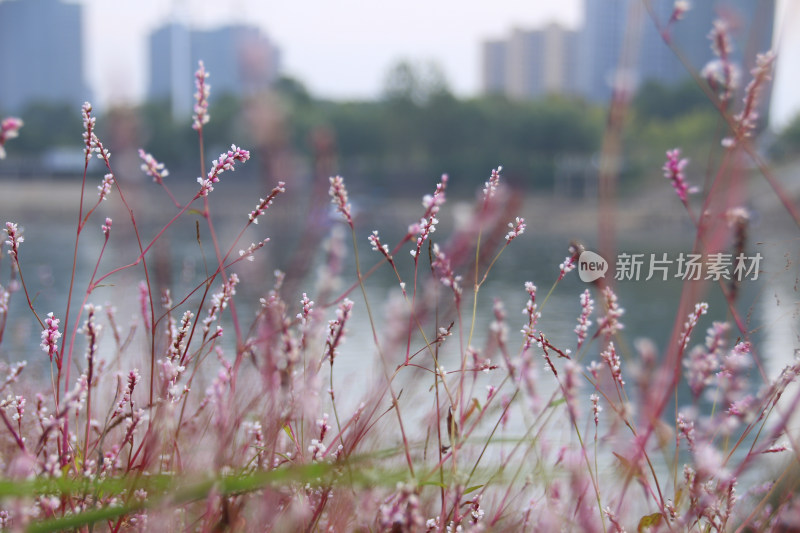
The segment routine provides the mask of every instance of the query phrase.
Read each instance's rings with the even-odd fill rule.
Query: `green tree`
[[[383,98],[388,101],[404,101],[419,105],[424,105],[435,97],[450,93],[448,82],[440,66],[434,62],[411,62],[407,60],[401,60],[390,68],[384,80],[383,91]]]
[[[682,83],[674,86],[668,86],[655,81],[648,81],[639,89],[633,101],[633,108],[638,119],[645,121],[653,119],[667,120],[699,110],[713,110],[714,108],[708,97],[692,78]]]
[[[28,105],[20,115],[25,124],[20,136],[15,141],[14,150],[20,154],[39,155],[51,148],[75,146],[76,150],[81,146],[82,121],[80,109],[68,104],[38,102]]]

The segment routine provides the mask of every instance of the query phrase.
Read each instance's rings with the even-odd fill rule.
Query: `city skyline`
[[[770,48],[772,43],[775,0],[718,0],[695,5],[690,16],[676,15],[674,0],[651,0],[648,7],[638,0],[605,0],[601,2],[587,0],[585,21],[577,28],[572,30],[554,22],[542,28],[528,29],[514,28],[504,39],[484,41],[482,53],[482,88],[485,93],[502,94],[516,100],[541,98],[550,94],[577,96],[597,104],[608,102],[612,95],[612,86],[622,83],[629,90],[635,91],[646,82],[653,81],[672,87],[702,73],[703,69],[716,57],[709,46],[708,31],[718,18],[723,20],[728,29],[726,34],[731,43],[729,60],[743,69],[755,64],[757,55]],[[762,115],[767,115],[771,91],[767,91],[760,105]],[[664,42],[667,38],[681,58]],[[744,82],[737,91],[742,96]],[[647,14],[651,10],[656,23]]]
[[[379,97],[385,75],[392,64],[401,59],[433,60],[441,65],[454,93],[459,96],[476,96],[481,90],[481,43],[486,40],[500,38],[517,27],[527,29],[542,28],[552,21],[574,29],[583,21],[582,0],[524,3],[513,0],[498,0],[492,4],[451,0],[432,3],[410,0],[401,6],[345,0],[334,4],[318,0],[302,3],[261,2],[252,0],[176,0],[172,2],[145,0],[135,3],[82,0],[87,9],[87,32],[91,32],[93,41],[107,44],[92,46],[87,55],[90,81],[101,104],[110,100],[134,102],[143,95],[146,87],[144,57],[147,31],[167,22],[173,5],[183,9],[194,27],[203,28],[243,20],[260,27],[282,50],[283,73],[298,78],[316,96],[334,99],[366,99]],[[794,88],[800,83],[800,72],[795,66],[800,55],[800,34],[791,30],[800,26],[800,2],[777,0],[775,38],[779,51],[776,85],[773,95],[771,120],[782,124],[800,111],[800,96]]]
[[[189,22],[192,28],[207,29],[244,21],[261,29],[281,50],[282,73],[296,78],[307,86],[314,96],[335,99],[371,99],[380,96],[384,78],[392,64],[403,59],[433,61],[440,65],[454,93],[465,98],[481,93],[481,42],[500,38],[517,28],[527,30],[543,28],[553,22],[574,30],[582,21],[582,1],[572,0],[553,6],[546,3],[520,8],[516,2],[504,0],[490,6],[444,0],[417,17],[412,0],[406,9],[370,6],[361,9],[355,0],[339,3],[340,10],[333,14],[324,2],[313,2],[305,8],[249,1],[213,2],[206,0],[177,0],[170,3],[146,0],[135,3],[110,3],[99,0],[81,0],[78,4],[85,7],[83,20],[87,92],[99,109],[109,103],[137,103],[145,97],[148,85],[147,40],[153,29],[170,21],[175,13]],[[778,0],[774,39],[780,49],[771,118],[781,124],[800,110],[800,97],[794,89],[800,78],[800,73],[794,65],[800,53],[800,36],[790,30],[800,22],[800,6],[784,0]],[[284,23],[297,19],[303,23]]]

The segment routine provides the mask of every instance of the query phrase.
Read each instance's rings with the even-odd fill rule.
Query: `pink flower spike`
[[[162,180],[169,175],[169,171],[165,168],[164,164],[157,161],[151,154],[147,153],[142,149],[140,148],[138,152],[140,157],[144,162],[140,168],[158,184],[162,184]]]
[[[233,144],[230,150],[220,155],[218,159],[212,162],[212,167],[208,174],[207,179],[198,177],[197,180],[201,185],[200,196],[207,196],[208,192],[213,191],[213,184],[219,183],[219,175],[228,170],[235,170],[234,165],[236,161],[244,162],[250,159],[250,152],[240,148]]]
[[[0,125],[0,159],[4,159],[6,156],[4,146],[7,141],[18,136],[18,131],[24,124],[21,119],[13,117],[4,118]]]
[[[751,70],[753,78],[745,89],[744,104],[742,111],[732,118],[736,122],[735,139],[727,138],[723,140],[723,146],[728,147],[733,146],[737,140],[750,137],[756,126],[759,117],[758,108],[763,90],[772,78],[773,65],[776,59],[776,55],[772,50],[762,54],[758,54],[756,60],[756,67]]]
[[[106,200],[111,191],[111,188],[115,180],[113,174],[109,173],[104,176],[103,182],[98,186],[100,200]]]
[[[43,351],[48,354],[51,361],[58,350],[58,339],[62,336],[58,329],[60,320],[54,317],[53,313],[49,312],[45,320],[46,327],[41,334],[42,341],[40,345]]]
[[[446,197],[445,193],[448,182],[448,175],[442,175],[440,183],[438,183],[433,195],[425,195],[422,202],[425,212],[419,222],[409,227],[409,235],[416,235],[416,249],[409,251],[416,261],[420,253],[422,245],[430,236],[434,232],[439,221],[436,217],[441,207],[444,203]]]
[[[372,234],[368,236],[368,240],[372,246],[372,251],[378,251],[384,255],[385,258],[391,262],[392,260],[388,245],[381,242],[379,235],[377,230],[374,230]]]
[[[594,302],[588,289],[587,289],[580,295],[581,314],[578,320],[578,324],[574,330],[578,338],[577,348],[579,349],[585,341],[588,331],[588,330],[592,323],[590,317],[594,309]]]
[[[209,122],[210,117],[208,113],[208,100],[210,93],[210,87],[205,80],[210,76],[205,69],[203,61],[201,59],[198,69],[195,74],[195,83],[197,90],[194,95],[195,101],[192,128],[197,131],[201,130],[203,125]]]
[[[281,180],[266,199],[260,199],[256,209],[251,212],[248,217],[250,222],[258,225],[258,217],[266,212],[266,209],[272,204],[275,197],[279,194],[285,192],[285,184]]]
[[[505,238],[508,244],[517,237],[523,233],[524,233],[526,226],[524,219],[520,217],[516,217],[514,222],[509,222],[508,227],[512,229],[507,234]]]
[[[599,332],[607,336],[612,336],[625,327],[619,322],[619,318],[624,314],[624,309],[618,306],[618,298],[610,286],[606,286],[603,291],[603,295],[606,303],[607,315],[598,321]]]
[[[101,226],[102,231],[104,235],[108,238],[112,224],[112,219],[110,218],[106,218],[105,220],[105,224]]]
[[[601,358],[605,361],[611,372],[613,378],[620,386],[624,386],[625,382],[622,376],[620,364],[620,359],[617,353],[613,342],[610,342],[607,349],[601,353]]]
[[[681,154],[680,149],[676,148],[666,152],[667,160],[662,168],[664,172],[664,177],[670,180],[677,194],[683,203],[687,205],[688,199],[688,194],[697,192],[696,187],[689,187],[686,182],[683,170],[688,165],[688,158],[680,159]]]
[[[687,321],[684,324],[681,343],[681,350],[685,349],[689,342],[689,339],[693,330],[697,324],[701,315],[707,314],[708,308],[708,303],[702,302],[695,305],[694,311],[688,315]]]
[[[592,404],[592,409],[595,426],[597,426],[599,422],[599,414],[603,409],[599,404],[599,396],[594,393],[590,395],[590,399]]]
[[[351,211],[351,206],[348,200],[348,194],[344,184],[344,180],[341,176],[329,177],[330,186],[329,193],[331,197],[331,202],[335,205],[337,209],[345,218],[351,227],[353,226],[353,221]]]
[[[442,284],[452,289],[458,301],[463,290],[460,285],[461,280],[461,276],[455,274],[452,269],[450,261],[440,249],[438,244],[434,243],[432,249],[433,261],[432,266],[439,278]]]
[[[733,49],[728,24],[722,20],[715,20],[711,31],[708,36],[711,41],[711,49],[717,58],[707,63],[701,72],[701,76],[707,81],[711,89],[716,92],[720,100],[724,102],[729,100],[738,86],[740,75],[738,67],[731,61],[730,56]]]
[[[671,16],[670,21],[675,21],[682,20],[686,12],[691,9],[691,3],[687,0],[675,0],[673,7],[673,11]]]
[[[336,320],[330,320],[328,324],[328,333],[325,348],[325,354],[322,361],[328,358],[332,367],[334,360],[338,353],[338,348],[344,339],[345,335],[345,326],[351,314],[354,303],[350,299],[345,298],[336,310]]]
[[[576,265],[576,258],[573,256],[568,256],[559,266],[560,271],[558,279],[559,283],[565,276],[568,273],[575,269]]]
[[[87,164],[93,152],[97,152],[97,157],[104,160],[107,164],[110,157],[110,153],[102,144],[94,132],[96,119],[91,114],[93,108],[90,102],[85,102],[82,107],[82,114],[84,129],[83,137],[85,146],[84,150],[85,156],[85,160]]]
[[[90,102],[85,102],[82,107],[82,115],[84,130],[83,136],[85,147],[84,149],[86,161],[88,161],[94,149],[94,145],[97,138],[94,133],[95,118],[91,116],[92,106]]]
[[[728,58],[732,51],[732,44],[730,38],[730,33],[728,25],[725,21],[718,19],[713,22],[712,29],[709,34],[708,37],[711,42],[711,48],[714,54],[724,60]]]
[[[490,176],[489,180],[485,182],[484,189],[483,187],[484,202],[488,202],[496,193],[499,186],[500,174],[502,170],[502,166],[498,166],[497,169],[493,169]]]
[[[24,238],[16,223],[6,222],[5,232],[7,233],[8,238],[4,243],[10,247],[8,253],[11,258],[16,261],[18,254],[19,245],[24,241]]]

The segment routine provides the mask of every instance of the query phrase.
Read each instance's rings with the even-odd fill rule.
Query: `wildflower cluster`
[[[250,156],[249,151],[240,148],[233,144],[230,150],[220,155],[218,159],[212,162],[212,167],[206,179],[199,177],[196,179],[201,186],[200,195],[207,196],[208,192],[213,191],[213,184],[219,183],[219,175],[228,170],[235,170],[234,165],[236,161],[243,162],[249,160]]]
[[[422,202],[425,212],[419,222],[409,227],[409,234],[416,236],[416,248],[409,251],[416,262],[417,261],[423,244],[430,236],[434,232],[439,221],[436,217],[441,207],[445,201],[445,192],[448,181],[448,175],[443,175],[433,195],[425,195]]]
[[[221,175],[251,155],[234,145],[214,162],[193,198],[176,205],[178,212],[150,241],[142,241],[132,215],[137,251],[129,264],[103,274],[112,218],[81,212],[79,231],[91,217],[106,237],[95,236],[100,252],[79,306],[70,287],[62,318],[38,309],[43,298],[30,297],[18,262],[22,234],[16,223],[5,223],[5,244],[12,259],[5,287],[0,286],[0,342],[7,339],[5,323],[23,313],[8,310],[19,290],[40,327],[35,341],[52,363],[44,381],[24,372],[25,362],[0,365],[0,455],[8,486],[0,507],[0,528],[16,531],[106,528],[114,531],[163,529],[313,531],[623,531],[627,528],[677,531],[774,530],[790,530],[799,502],[794,490],[783,491],[766,470],[767,460],[796,464],[792,414],[800,398],[794,386],[800,372],[800,361],[790,361],[775,378],[759,361],[759,337],[746,321],[704,323],[710,307],[702,302],[680,320],[662,358],[654,341],[636,342],[638,357],[629,357],[618,294],[601,282],[582,286],[578,319],[544,314],[575,298],[562,278],[577,266],[582,247],[573,243],[544,299],[532,280],[513,290],[524,317],[514,326],[494,288],[495,265],[506,246],[527,229],[520,216],[509,224],[497,197],[501,168],[494,170],[479,194],[470,218],[435,243],[431,237],[443,215],[448,176],[423,201],[424,213],[393,249],[372,231],[367,242],[382,258],[367,271],[358,266],[359,231],[342,177],[329,178],[331,203],[348,224],[334,224],[324,247],[311,239],[270,287],[260,287],[258,276],[270,270],[247,264],[270,238],[266,237],[234,253],[286,187],[282,181],[243,218],[232,243],[220,239],[207,201],[193,239],[211,235],[215,255],[203,254],[203,271],[196,277],[188,258],[179,284],[172,282],[168,266],[152,252],[190,205],[212,190]],[[99,188],[103,200],[115,184],[122,202],[125,183],[116,183],[88,105],[84,106],[85,154],[98,153],[110,170]],[[86,302],[126,287],[140,315],[121,328],[112,308]],[[677,149],[669,151],[663,169],[684,204],[690,191],[683,174],[685,163]],[[207,121],[208,75],[200,63],[193,125],[201,138]],[[737,251],[746,247],[748,214],[735,206],[725,212]],[[164,188],[164,166],[142,150],[143,171]],[[731,54],[726,27],[711,32],[720,62]],[[465,306],[461,272],[475,268],[472,304]],[[411,241],[414,262],[398,266],[390,253]],[[396,281],[376,298],[372,284],[382,273]],[[746,107],[737,121],[743,134],[754,117]],[[696,328],[708,328],[704,344],[690,346]],[[304,266],[319,263],[316,285],[304,286],[313,276]],[[676,2],[672,17],[678,21],[687,10],[686,2]],[[376,299],[386,300],[382,320],[375,319]],[[138,286],[117,273],[137,269]],[[347,257],[344,234],[352,232],[353,256]],[[86,248],[75,244],[75,257],[84,257]],[[521,330],[521,338],[509,339],[510,328]],[[354,293],[364,300],[355,314]],[[343,267],[356,260],[352,276]],[[70,278],[84,279],[77,267]]]

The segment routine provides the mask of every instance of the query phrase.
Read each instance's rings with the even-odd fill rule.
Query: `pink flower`
[[[228,170],[234,171],[234,164],[236,161],[243,162],[249,160],[250,156],[249,151],[240,148],[232,144],[230,150],[220,155],[218,159],[212,162],[212,169],[210,170],[206,179],[198,177],[197,180],[201,185],[200,196],[207,196],[208,192],[213,191],[213,184],[219,183],[219,175]]]
[[[702,302],[695,305],[695,308],[693,312],[689,314],[683,330],[681,344],[681,350],[685,349],[689,341],[691,334],[701,315],[707,314],[708,308],[708,303]]]
[[[558,281],[560,281],[564,278],[566,274],[574,270],[576,266],[574,256],[568,256],[559,266],[560,271],[559,274]]]
[[[208,100],[210,92],[210,86],[205,82],[209,75],[205,69],[202,59],[199,63],[199,67],[195,74],[195,83],[197,90],[194,95],[195,101],[192,128],[198,131],[201,130],[203,125],[209,122],[210,117],[208,113]]]
[[[169,172],[165,167],[163,163],[158,162],[151,154],[147,153],[142,149],[138,149],[139,156],[144,162],[140,168],[157,183],[161,184],[163,179],[168,176]]]
[[[18,136],[18,131],[24,124],[21,119],[13,117],[4,118],[0,125],[0,159],[4,159],[6,156],[4,146],[7,141]]]
[[[96,119],[91,115],[93,108],[90,102],[85,102],[82,107],[82,114],[84,129],[83,137],[85,146],[84,150],[86,163],[88,162],[92,152],[97,152],[98,159],[103,159],[107,164],[110,157],[110,153],[103,145],[95,134],[95,125]]]
[[[388,245],[381,242],[377,229],[372,234],[368,236],[368,240],[372,246],[372,251],[378,251],[384,255],[391,264],[392,260]]]
[[[353,306],[353,302],[346,297],[339,306],[336,312],[336,319],[329,321],[328,330],[328,334],[325,347],[325,355],[323,359],[328,358],[332,366],[337,353],[337,349],[343,340],[345,335],[345,326],[347,321],[350,316]]]
[[[440,250],[438,244],[434,243],[432,248],[433,260],[432,266],[439,278],[442,284],[452,289],[458,302],[462,291],[460,284],[461,280],[461,276],[457,275],[453,272],[449,258]]]
[[[619,318],[624,314],[624,309],[619,307],[617,297],[610,286],[606,286],[603,291],[603,295],[606,303],[607,313],[598,323],[600,333],[610,336],[614,335],[625,326],[619,322]]]
[[[46,327],[41,334],[42,341],[40,345],[43,351],[48,354],[51,361],[58,350],[58,339],[62,336],[58,329],[60,320],[54,317],[53,313],[49,312],[45,321]]]
[[[111,191],[111,188],[114,182],[114,174],[109,173],[104,176],[103,180],[98,187],[100,200],[106,200]]]
[[[490,177],[485,183],[483,190],[484,200],[484,204],[494,197],[496,193],[499,186],[500,178],[500,174],[502,170],[502,166],[498,166],[497,169],[492,169]]]
[[[102,326],[96,322],[96,316],[102,308],[90,303],[85,306],[85,310],[87,311],[87,318],[81,330],[87,337],[87,351],[86,356],[88,361],[92,362],[96,354],[99,347],[99,337],[102,330]]]
[[[590,394],[590,398],[592,405],[592,409],[595,426],[597,426],[599,422],[599,414],[603,409],[599,404],[599,397],[596,393]]]
[[[683,203],[686,204],[688,200],[688,194],[697,192],[696,187],[689,187],[686,182],[683,170],[688,165],[688,159],[680,159],[681,154],[680,149],[676,148],[666,152],[667,159],[663,167],[664,177],[670,180],[677,194]]]
[[[250,222],[258,225],[258,217],[266,212],[266,209],[272,204],[275,197],[279,194],[285,192],[285,183],[279,180],[278,186],[273,189],[269,196],[265,199],[260,199],[256,209],[251,212],[248,217]]]
[[[350,226],[353,227],[353,221],[351,211],[351,206],[349,202],[348,195],[342,176],[329,177],[330,186],[329,193],[331,197],[331,202],[335,205],[337,210],[344,216]]]
[[[687,11],[691,8],[691,3],[687,0],[675,0],[673,8],[673,12],[671,16],[671,20],[681,20]]]
[[[711,48],[714,54],[723,59],[727,59],[733,48],[730,38],[728,25],[725,21],[717,19],[713,22],[712,29],[708,36],[711,42]]]
[[[18,254],[19,245],[24,241],[24,237],[22,236],[17,224],[16,223],[6,222],[6,226],[5,230],[8,237],[4,243],[10,247],[8,253],[11,258],[16,261]]]
[[[610,342],[607,349],[601,353],[601,357],[607,364],[611,372],[613,379],[622,387],[625,383],[621,375],[620,359],[617,353],[613,342]]]
[[[508,223],[508,227],[512,229],[507,233],[506,237],[507,244],[523,233],[524,233],[526,226],[524,218],[516,217],[514,222]]]
[[[736,129],[735,133],[736,139],[740,139],[750,137],[756,126],[756,122],[759,116],[757,110],[764,88],[772,78],[772,70],[776,57],[774,51],[769,51],[763,54],[758,54],[756,61],[756,67],[751,70],[753,78],[745,89],[744,104],[743,110],[732,118],[736,123]],[[723,140],[723,146],[731,146],[736,140],[728,138]]]
[[[537,287],[529,281],[525,283],[525,289],[529,296],[528,300],[525,307],[522,312],[528,317],[527,323],[523,327],[521,331],[525,337],[525,342],[524,349],[526,350],[531,347],[536,338],[536,324],[541,316],[536,303],[536,295]]]
[[[436,230],[436,226],[439,222],[437,215],[446,198],[445,192],[448,182],[448,175],[442,175],[440,183],[438,183],[433,195],[425,195],[422,202],[425,212],[419,222],[409,227],[409,234],[417,236],[416,245],[416,249],[410,251],[411,255],[417,260],[423,243],[429,238],[432,233]]]
[[[591,297],[589,290],[587,289],[580,295],[581,314],[578,320],[578,324],[574,330],[578,338],[578,342],[577,347],[580,348],[585,341],[589,327],[592,323],[589,318],[594,309],[594,301]]]

